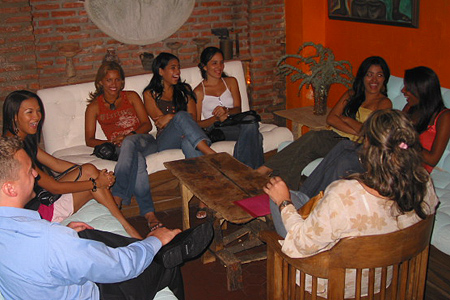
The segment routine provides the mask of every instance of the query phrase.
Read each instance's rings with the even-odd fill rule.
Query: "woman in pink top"
[[[408,102],[403,109],[410,117],[415,125],[416,130],[420,135],[420,140],[423,147],[422,155],[427,171],[431,172],[433,168],[439,161],[448,143],[450,135],[450,112],[444,105],[438,77],[432,69],[423,66],[419,66],[405,71],[404,84],[402,91]]]

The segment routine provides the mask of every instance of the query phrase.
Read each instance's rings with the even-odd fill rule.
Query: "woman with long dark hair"
[[[296,211],[310,198],[301,192],[291,192],[280,177],[271,178],[264,190],[271,198],[271,210],[277,232],[285,238],[282,249],[288,256],[295,258],[307,257],[330,249],[341,239],[347,237],[383,234],[403,229],[416,223],[434,213],[438,200],[428,173],[422,165],[422,147],[417,133],[412,123],[404,113],[396,110],[387,109],[374,112],[364,124],[361,134],[364,139],[363,147],[360,158],[366,171],[334,182],[328,187],[316,206],[305,219]],[[353,298],[355,287],[348,285],[345,292],[345,298]],[[363,273],[362,282],[367,282],[368,273]],[[363,293],[367,293],[367,285],[362,284]]]
[[[216,152],[209,147],[211,143],[209,139],[196,122],[196,98],[190,85],[181,81],[180,73],[180,64],[179,60],[175,55],[162,52],[154,60],[152,66],[153,76],[149,84],[144,90],[144,103],[148,114],[155,123],[158,130],[156,141],[157,140],[158,151],[162,151],[168,149],[182,149],[186,158],[196,157],[205,154],[211,154]]]
[[[310,131],[289,145],[266,162],[258,171],[263,174],[272,174],[282,177],[291,189],[298,190],[301,176],[301,172],[307,164],[318,158],[326,156],[331,149],[341,141],[347,139],[355,141],[359,140],[359,134],[363,123],[373,111],[392,107],[392,103],[387,96],[387,85],[390,75],[389,67],[383,58],[374,56],[364,59],[357,72],[352,89],[345,93],[330,112],[327,118],[327,123],[333,128],[330,130]]]
[[[117,180],[111,190],[116,202],[120,206],[124,203],[129,206],[134,195],[139,206],[140,213],[146,220],[151,231],[164,225],[157,219],[151,193],[147,170],[146,156],[156,152],[156,142],[153,136],[148,133],[152,127],[141,98],[135,91],[123,91],[125,83],[125,75],[121,66],[116,62],[106,62],[98,69],[95,81],[95,92],[91,93],[85,116],[85,137],[86,145],[92,147],[108,142],[113,143],[118,154],[118,160],[114,171]],[[102,140],[95,137],[98,121],[107,139]]]
[[[444,105],[439,80],[437,75],[431,68],[420,66],[405,71],[403,93],[408,101],[403,110],[411,119],[417,132],[419,133],[421,144],[423,148],[422,153],[424,167],[430,173],[439,161],[443,154],[447,146],[450,136],[450,111]],[[334,181],[354,173],[364,172],[364,167],[360,162],[358,158],[358,151],[361,146],[350,141],[342,141],[335,147],[330,152],[303,183],[299,190],[311,197],[322,191],[330,184]]]
[[[115,183],[114,173],[103,170],[99,171],[93,164],[84,164],[80,166],[70,162],[59,159],[49,154],[39,147],[40,138],[45,115],[44,107],[40,98],[35,93],[23,90],[11,92],[6,98],[3,105],[3,136],[18,136],[24,143],[24,149],[33,161],[34,167],[38,175],[36,182],[39,186],[54,194],[61,194],[60,198],[50,206],[38,203],[36,198],[30,203],[30,207],[38,210],[43,219],[54,222],[60,222],[80,209],[85,203],[94,198],[98,202],[108,208],[112,215],[118,219],[130,236],[137,238],[141,238],[140,234],[130,225],[118,208],[109,189]],[[54,177],[53,172],[60,175]]]
[[[207,47],[201,52],[199,67],[203,80],[194,90],[197,97],[197,121],[200,126],[208,131],[214,130],[216,122],[224,122],[231,114],[241,113],[241,99],[238,84],[236,78],[227,76],[224,72],[224,57],[222,51],[216,47]],[[233,154],[236,159],[253,168],[257,168],[261,166],[264,161],[263,140],[261,133],[259,131],[259,123],[255,121],[237,125],[218,127],[224,133],[224,140],[232,141],[236,141]],[[252,119],[252,116],[245,117]]]

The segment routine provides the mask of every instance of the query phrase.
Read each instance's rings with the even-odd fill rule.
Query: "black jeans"
[[[134,300],[144,299],[149,300],[154,298],[157,292],[168,286],[178,299],[184,300],[184,289],[182,275],[179,267],[168,269],[154,261],[137,277],[126,281],[110,284],[96,283],[99,288],[101,299],[108,300],[117,300],[121,299]],[[96,230],[85,230],[78,233],[79,237],[99,241],[110,247],[122,247],[139,240],[132,238],[126,237],[107,232]]]

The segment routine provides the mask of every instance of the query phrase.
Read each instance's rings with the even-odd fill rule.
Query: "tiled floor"
[[[243,279],[244,289],[231,292],[227,290],[226,281],[226,269],[218,261],[204,265],[199,259],[187,263],[182,267],[186,296],[186,300],[221,300],[266,299],[266,261],[254,262],[242,266]],[[157,213],[158,218],[169,228],[181,228],[181,209],[177,209]],[[144,237],[149,231],[144,218],[140,217],[128,218],[132,226],[133,224]],[[191,214],[191,223],[201,223]],[[233,230],[231,225],[228,230]]]

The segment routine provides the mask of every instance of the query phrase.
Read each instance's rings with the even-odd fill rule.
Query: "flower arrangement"
[[[331,84],[338,83],[342,84],[348,88],[351,87],[353,80],[352,65],[347,61],[336,61],[333,53],[331,49],[327,48],[320,44],[316,44],[312,42],[305,42],[299,49],[297,54],[283,56],[278,62],[277,66],[280,74],[286,77],[290,77],[291,82],[301,81],[298,91],[299,95],[303,86],[312,87],[314,91],[314,113],[317,115],[324,115],[327,110],[326,104],[329,89]],[[298,59],[295,65],[288,63],[289,59]],[[311,48],[314,48],[314,52],[308,51]],[[305,55],[304,52],[311,53],[311,55]]]

